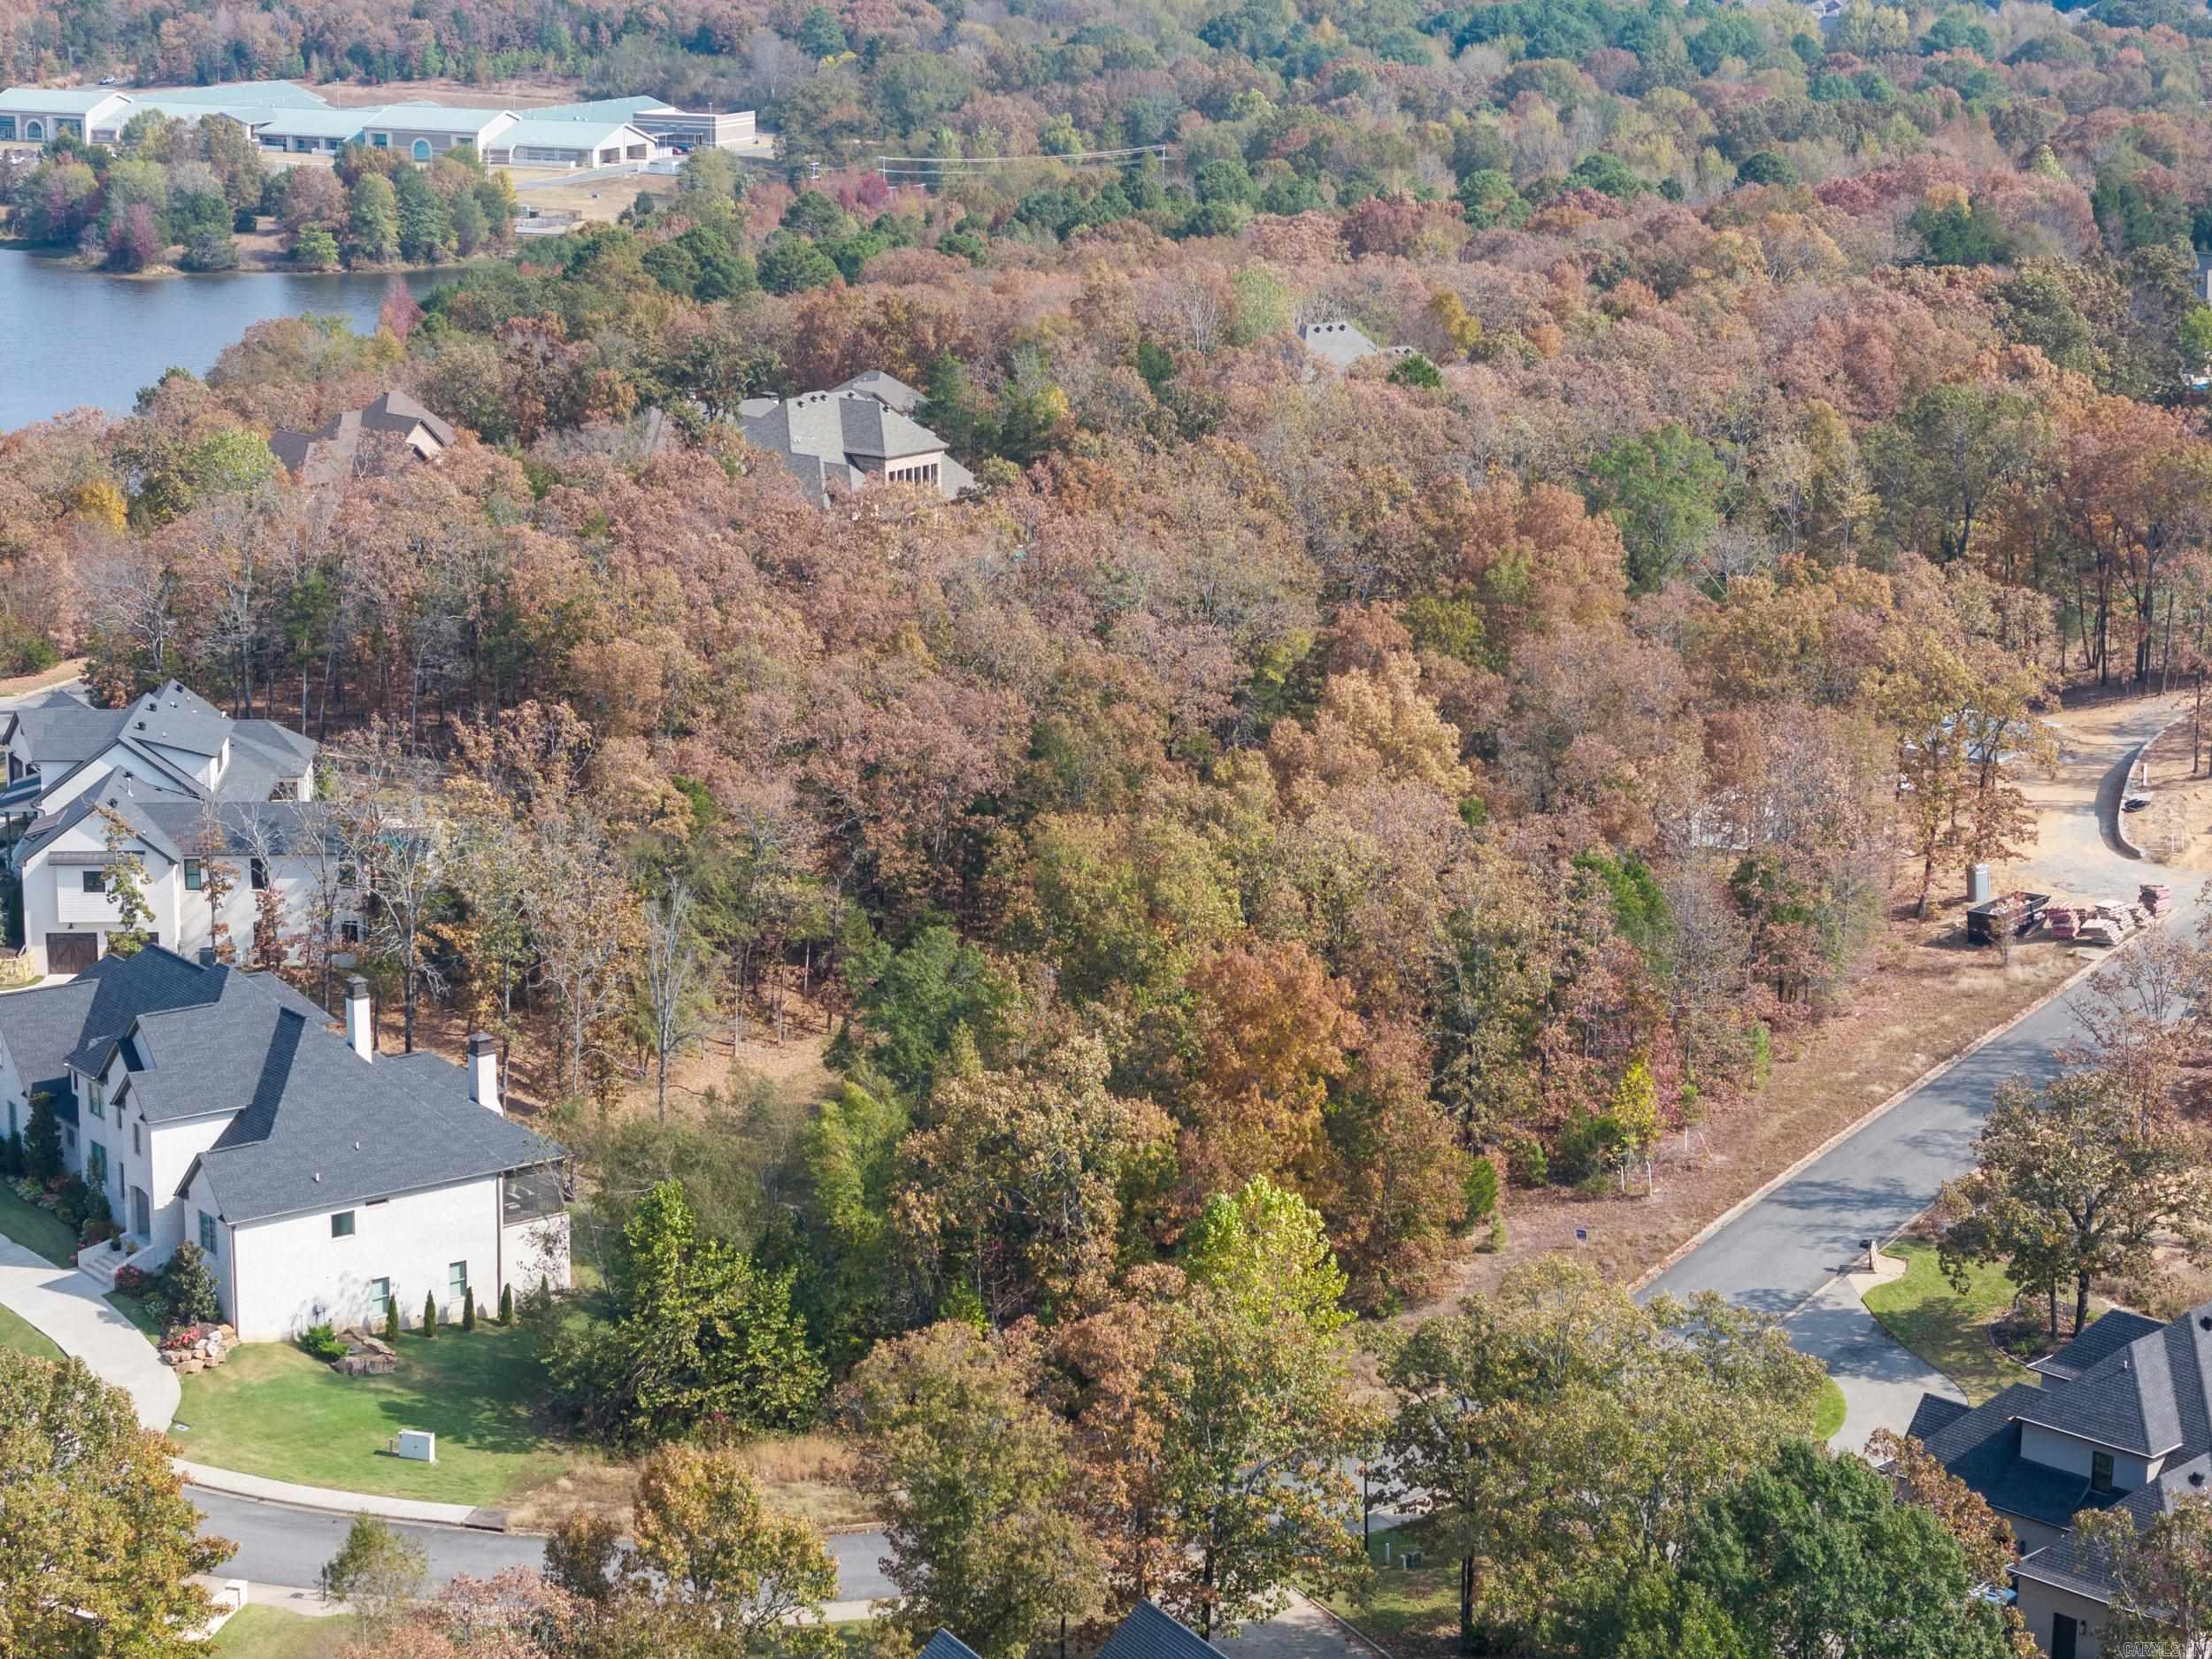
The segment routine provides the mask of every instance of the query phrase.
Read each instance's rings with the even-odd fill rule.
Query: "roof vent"
[[[312,1180],[316,1183],[319,1184],[323,1179],[322,1171],[318,1171],[313,1173],[312,1177]]]
[[[2212,1331],[2212,1314],[2200,1314],[2198,1323],[2201,1330]]]
[[[2194,1486],[2201,1486],[2205,1481],[2205,1474],[2203,1471],[2192,1471],[2188,1477],[2189,1484]]]
[[[357,1150],[362,1149],[362,1143],[358,1139],[353,1141],[353,1148]]]

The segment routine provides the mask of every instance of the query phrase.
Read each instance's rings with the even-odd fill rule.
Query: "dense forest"
[[[1004,1408],[1008,1484],[1072,1561],[1097,1543],[1120,1602],[1168,1582],[1179,1611],[1234,1624],[1262,1601],[1186,1583],[1224,1509],[1156,1503],[1164,1434],[1204,1485],[1195,1378],[1257,1377],[1297,1444],[1255,1448],[1240,1548],[1333,1540],[1318,1572],[1349,1578],[1349,1316],[1423,1308],[1525,1188],[1631,1189],[1659,1138],[1755,1102],[1779,1041],[1847,1007],[1888,926],[2023,844],[2038,713],[2067,687],[2194,685],[2212,648],[2212,453],[2201,406],[2212,334],[2196,247],[2212,244],[2212,18],[2179,4],[1809,11],[1554,0],[1447,7],[945,5],[369,8],[0,1],[0,57],[14,74],[561,77],[598,91],[756,104],[782,142],[772,166],[704,155],[609,223],[499,255],[507,200],[468,156],[265,175],[231,133],[142,127],[119,156],[64,142],[10,182],[16,229],[134,258],[158,239],[221,245],[224,210],[275,216],[307,264],[480,255],[419,304],[396,289],[373,334],[311,317],[259,325],[202,377],[173,371],[120,419],[81,411],[0,437],[0,660],[15,671],[78,653],[111,699],[172,677],[326,741],[325,799],[361,844],[433,854],[376,879],[361,962],[413,1041],[488,1027],[582,1170],[579,1237],[615,1301],[598,1333],[556,1347],[552,1385],[586,1430],[624,1444],[716,1421],[787,1427],[844,1402],[887,1505],[943,1488],[923,1454],[974,1415],[934,1401]],[[1500,1532],[1484,1612],[1509,1632],[1656,1617],[1619,1563],[1674,1549],[1699,1502],[1716,1580],[1782,1488],[1859,1479],[1788,1465],[1745,1487],[1810,1399],[1769,1331],[1711,1306],[1646,1315],[1558,1263],[1517,1268],[1503,1298],[1381,1344],[1389,1387],[1417,1402],[1560,1317],[1607,1336],[1574,1394],[1593,1426],[1567,1456],[1551,1403],[1485,1466],[1479,1514]],[[899,376],[978,483],[958,501],[883,485],[815,505],[740,424],[746,399],[829,388],[866,369]],[[365,442],[353,477],[302,488],[265,446],[399,387],[460,429],[435,465]],[[833,1075],[800,1102],[737,1069],[698,1092],[667,1082],[703,1044],[797,1012]],[[748,1380],[647,1397],[699,1307],[743,1334]],[[1557,1491],[1608,1494],[1585,1561],[1541,1553],[1571,1531],[1495,1483],[1558,1455]],[[1299,338],[1327,321],[1391,347],[1339,373]],[[1708,1481],[1654,1521],[1635,1449]],[[1774,1352],[1762,1417],[1729,1368],[1753,1334]],[[1928,1595],[1962,1608],[1963,1565]]]

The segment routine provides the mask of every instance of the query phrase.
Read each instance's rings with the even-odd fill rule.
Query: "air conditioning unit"
[[[402,1458],[429,1463],[435,1463],[435,1435],[433,1432],[402,1430],[390,1445],[393,1454]]]

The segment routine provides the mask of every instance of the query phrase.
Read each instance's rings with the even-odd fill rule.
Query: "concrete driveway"
[[[159,1363],[155,1347],[106,1300],[100,1285],[78,1269],[58,1267],[12,1240],[0,1236],[0,1302],[43,1333],[66,1354],[81,1358],[104,1380],[129,1391],[143,1426],[165,1432],[173,1417],[180,1394],[175,1373]]]

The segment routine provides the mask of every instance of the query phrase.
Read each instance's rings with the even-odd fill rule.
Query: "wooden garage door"
[[[95,934],[49,933],[46,937],[47,972],[55,974],[76,974],[87,971],[93,965],[97,955],[97,938]]]

